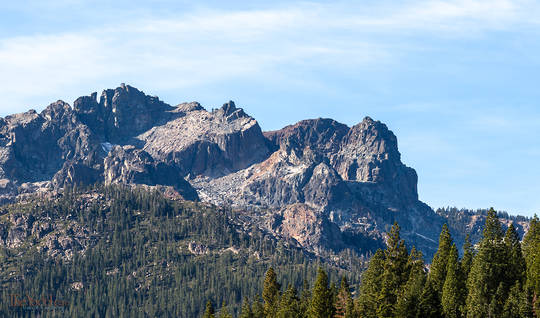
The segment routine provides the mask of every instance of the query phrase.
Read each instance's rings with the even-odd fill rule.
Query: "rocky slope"
[[[418,200],[416,172],[401,162],[396,136],[382,123],[367,117],[355,126],[349,127],[330,119],[305,120],[277,131],[263,133],[257,122],[231,101],[216,110],[208,111],[195,102],[171,106],[128,85],[122,84],[119,88],[105,90],[97,101],[97,93],[78,98],[71,106],[61,100],[52,104],[39,114],[34,110],[0,119],[0,195],[4,203],[17,197],[44,191],[54,192],[68,185],[103,183],[139,184],[167,188],[172,193],[189,200],[200,200],[219,205],[230,205],[237,211],[236,218],[248,227],[255,226],[275,237],[289,240],[308,251],[321,254],[349,249],[364,253],[384,245],[384,234],[395,220],[401,225],[403,237],[429,256],[433,254],[441,227],[446,218]]]

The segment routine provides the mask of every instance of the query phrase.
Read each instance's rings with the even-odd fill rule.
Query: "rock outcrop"
[[[273,148],[277,150],[264,161],[232,174],[217,178],[197,178],[193,183],[204,199],[216,204],[229,204],[239,208],[249,206],[261,209],[267,209],[280,216],[280,226],[270,226],[269,230],[293,238],[307,249],[317,252],[321,245],[336,250],[376,247],[392,223],[397,221],[402,225],[403,235],[430,256],[435,250],[435,243],[443,221],[429,207],[418,200],[416,185],[417,177],[415,172],[401,162],[395,135],[384,124],[366,117],[361,123],[351,128],[329,119],[306,120],[280,130],[265,134]],[[304,234],[311,237],[298,240]],[[340,231],[329,230],[336,226]],[[321,235],[327,231],[333,235]]]
[[[156,162],[148,153],[143,150],[137,149],[133,146],[114,146],[105,159],[104,164],[104,178],[105,184],[112,184],[116,183],[127,184],[141,184],[153,186],[162,185],[167,186],[171,186],[181,194],[183,198],[194,201],[198,199],[197,192],[187,181],[183,179],[181,171],[178,167],[162,162]]]

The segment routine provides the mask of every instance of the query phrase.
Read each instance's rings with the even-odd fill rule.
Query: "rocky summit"
[[[363,253],[384,246],[385,233],[396,220],[402,228],[402,237],[428,255],[435,253],[440,228],[446,219],[418,199],[416,172],[401,162],[397,139],[385,124],[367,117],[352,128],[330,119],[305,120],[277,131],[263,132],[257,122],[231,101],[216,110],[208,111],[196,102],[172,106],[131,86],[122,84],[119,88],[105,90],[98,100],[97,93],[78,98],[71,106],[62,101],[55,102],[39,113],[33,110],[0,119],[0,195],[4,203],[39,192],[53,193],[68,185],[101,183],[108,184],[136,184],[166,188],[183,199],[229,206],[236,212],[231,215],[246,229],[254,226],[277,238],[286,240],[312,253],[338,252],[348,249]]]

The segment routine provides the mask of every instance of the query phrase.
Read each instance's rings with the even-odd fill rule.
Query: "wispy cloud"
[[[486,1],[457,0],[453,1],[415,1],[397,5],[392,2],[365,5],[346,2],[331,4],[312,3],[282,4],[270,9],[229,11],[208,9],[184,13],[173,13],[164,17],[148,14],[96,27],[87,27],[75,32],[68,31],[55,34],[11,37],[0,39],[0,93],[4,99],[0,111],[5,114],[14,109],[24,109],[33,96],[60,96],[66,88],[82,85],[93,87],[95,82],[121,81],[126,78],[143,78],[154,86],[162,88],[179,88],[219,81],[252,78],[275,78],[283,82],[283,70],[295,68],[324,68],[346,72],[358,72],[365,68],[396,64],[410,48],[400,40],[401,33],[445,32],[451,35],[469,34],[475,30],[510,28],[517,23],[536,23],[537,6],[532,2],[502,0]],[[78,8],[83,5],[77,1]]]

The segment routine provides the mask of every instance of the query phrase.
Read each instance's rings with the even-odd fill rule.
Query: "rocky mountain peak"
[[[225,116],[227,116],[234,112],[237,109],[235,104],[234,101],[230,101],[226,103],[220,108],[223,110]]]
[[[341,141],[349,129],[347,126],[331,119],[318,118],[318,119],[303,120],[293,125],[290,125],[280,130],[276,131],[266,132],[265,135],[271,142],[276,149],[282,145],[287,144],[294,144],[301,148],[309,147],[309,148],[320,151],[326,155],[337,150]]]
[[[395,220],[399,220],[405,235],[417,239],[417,246],[429,255],[430,239],[436,240],[440,221],[431,209],[418,200],[416,172],[401,162],[396,136],[382,123],[367,117],[352,128],[328,118],[304,120],[279,130],[263,133],[257,121],[231,101],[210,112],[196,102],[178,104],[175,108],[129,85],[123,84],[116,88],[104,90],[98,100],[96,92],[76,99],[72,108],[63,101],[54,102],[39,114],[34,111],[8,116],[0,121],[0,199],[12,199],[29,189],[60,188],[68,184],[119,183],[171,188],[183,198],[233,206],[245,212],[245,221],[263,228],[273,235],[291,238],[304,248],[317,253],[325,249],[341,250],[345,248],[358,249],[368,246],[378,246],[384,233]],[[416,221],[422,218],[431,218],[429,224]]]

